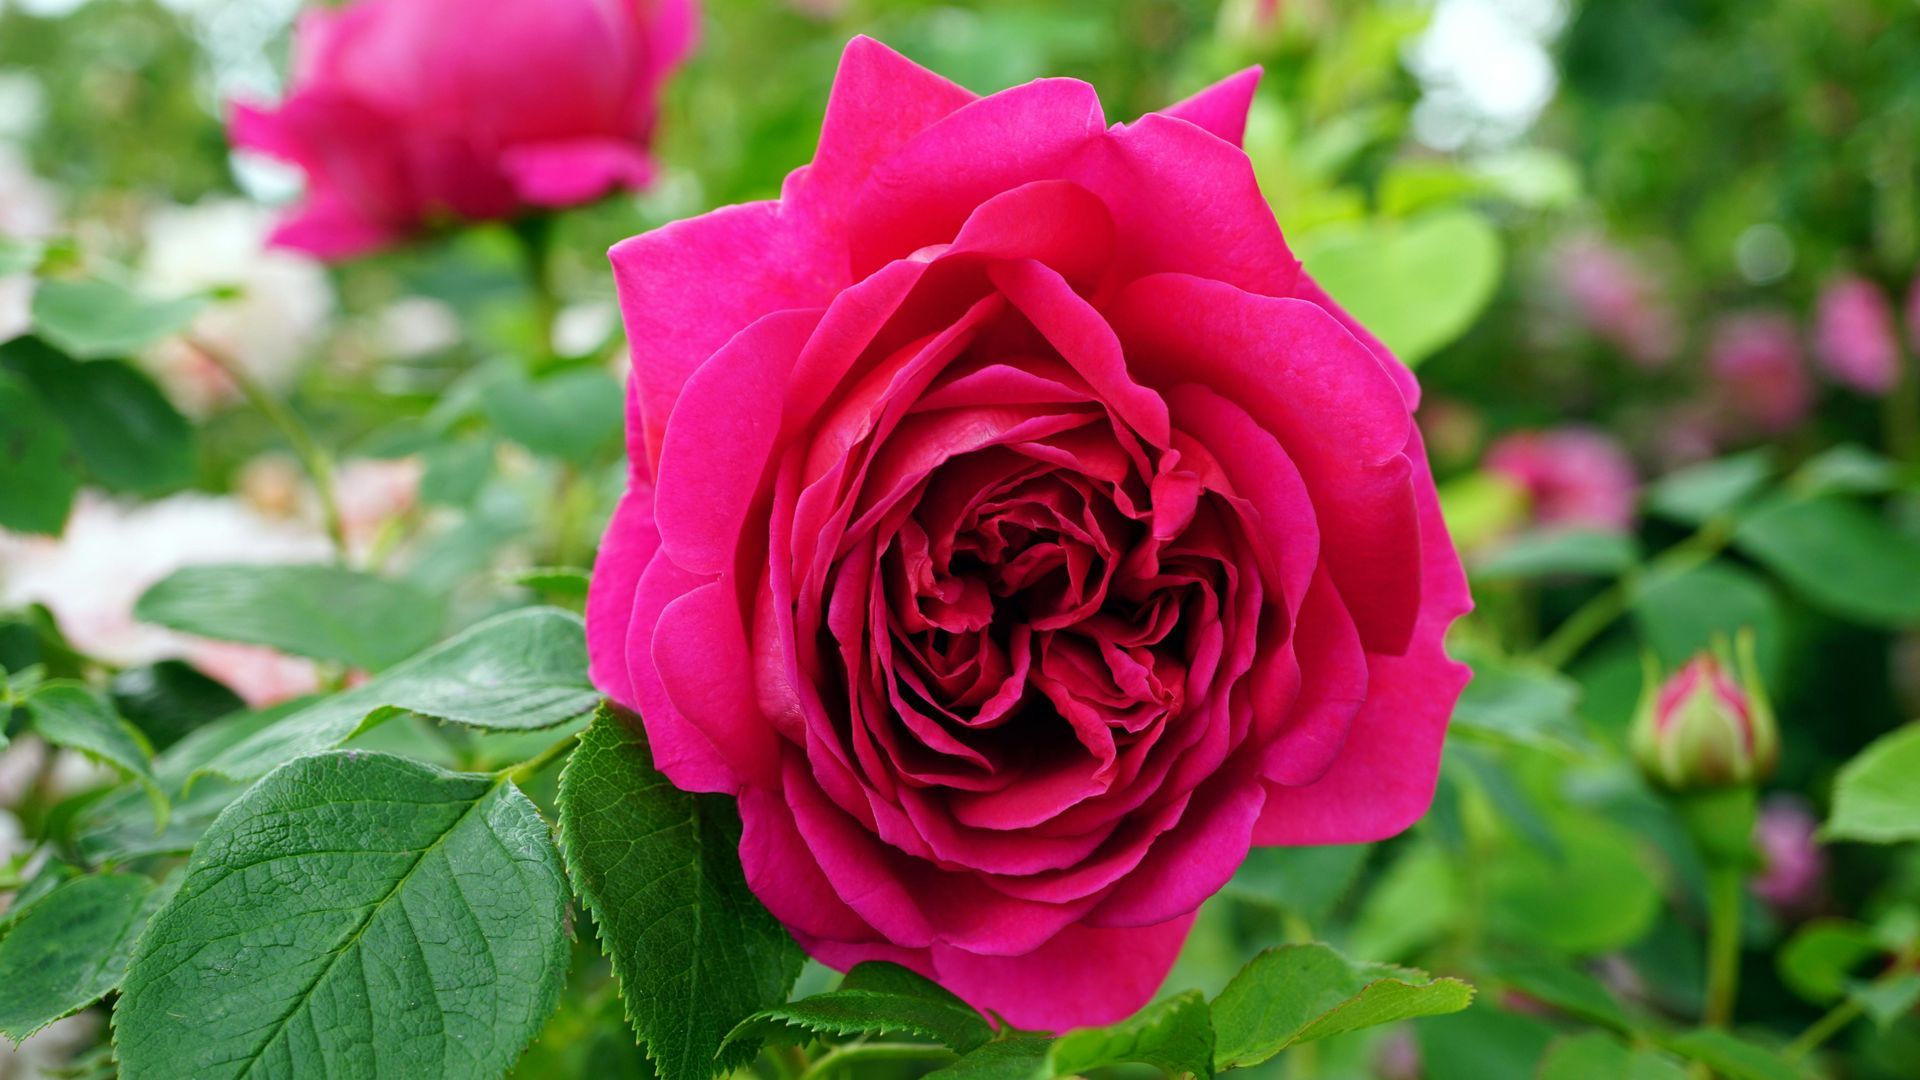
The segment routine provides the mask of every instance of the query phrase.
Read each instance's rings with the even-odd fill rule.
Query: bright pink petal
[[[651,487],[635,484],[622,496],[596,557],[586,607],[586,628],[589,656],[589,674],[595,686],[625,708],[638,711],[639,705],[626,658],[626,643],[632,619],[635,593],[642,575],[659,547],[659,536],[653,520]]]
[[[992,1010],[1014,1025],[1029,1030],[1060,1031],[1079,1026],[1119,1022],[1146,1004],[1160,987],[1184,943],[1194,916],[1190,913],[1157,926],[1117,929],[1071,926],[1036,950],[1018,957],[983,956],[936,944],[931,952],[932,967],[940,983],[977,1007]]]
[[[1157,111],[1161,115],[1187,121],[1238,147],[1243,143],[1246,123],[1252,100],[1262,76],[1262,69],[1255,65],[1217,82],[1188,98]]]
[[[586,137],[574,139],[520,144],[503,151],[499,163],[521,199],[529,204],[546,207],[565,207],[591,201],[617,190],[642,188],[652,181],[656,169],[646,150],[635,142],[603,137]]]

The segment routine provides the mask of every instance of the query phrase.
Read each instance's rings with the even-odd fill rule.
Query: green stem
[[[516,765],[501,770],[495,774],[518,785],[522,785],[554,762],[570,753],[579,739],[578,733],[573,733],[562,738],[533,757]]]
[[[1862,1015],[1864,1010],[1855,997],[1849,997],[1814,1022],[1784,1049],[1783,1055],[1790,1063],[1798,1063]]]
[[[792,1045],[768,1047],[767,1054],[781,1080],[797,1080],[806,1073],[809,1063],[806,1053],[801,1047]]]
[[[186,343],[221,370],[235,385],[247,401],[267,418],[282,434],[300,462],[314,488],[325,527],[340,562],[348,560],[348,548],[344,526],[336,498],[331,460],[292,411],[282,402],[268,391],[237,361],[215,346],[195,338],[187,338]]]
[[[1896,385],[1883,401],[1883,432],[1889,456],[1895,460],[1909,465],[1920,461],[1920,374],[1912,360],[1920,358],[1902,358]]]
[[[840,1065],[862,1060],[949,1060],[955,1055],[944,1047],[929,1044],[865,1042],[836,1046],[815,1060],[800,1075],[799,1080],[819,1080],[829,1074],[830,1070]]]
[[[552,270],[554,219],[546,215],[534,215],[519,220],[513,227],[513,232],[518,241],[526,276],[538,340],[537,351],[533,368],[536,372],[549,368],[559,359],[553,341],[560,305]]]
[[[1629,571],[1570,615],[1532,652],[1535,661],[1554,669],[1562,668],[1576,657],[1595,639],[1628,611],[1635,592],[1643,582],[1680,573],[1706,562],[1725,549],[1733,535],[1732,521],[1725,516],[1709,521],[1691,536],[1669,548],[1636,571]]]
[[[1709,869],[1707,982],[1704,1016],[1706,1027],[1727,1028],[1731,1022],[1738,990],[1741,945],[1740,925],[1745,886],[1745,873],[1739,866],[1721,863]]]

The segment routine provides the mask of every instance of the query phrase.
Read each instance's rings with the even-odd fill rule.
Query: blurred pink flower
[[[1740,419],[1768,433],[1777,433],[1793,429],[1806,415],[1812,403],[1812,386],[1802,360],[1797,327],[1788,316],[1771,312],[1748,312],[1725,317],[1716,325],[1708,352],[1707,366],[1717,402]]]
[[[1754,838],[1765,868],[1752,882],[1752,891],[1768,905],[1785,914],[1804,913],[1820,900],[1826,871],[1826,857],[1814,839],[1818,822],[1804,801],[1792,795],[1777,795],[1765,800],[1755,827]]]
[[[135,621],[132,607],[146,589],[178,568],[192,564],[306,562],[324,560],[330,551],[324,537],[308,526],[263,518],[235,499],[188,493],[141,505],[123,505],[91,492],[81,495],[60,538],[0,536],[0,609],[45,603],[68,640],[82,653],[113,664],[136,665],[177,657],[202,667],[256,706],[312,689],[317,683],[310,663],[267,650],[210,641]]]
[[[1597,430],[1583,427],[1567,427],[1551,430],[1514,433],[1498,439],[1488,451],[1485,466],[1524,487],[1531,500],[1533,518],[1537,524],[1625,530],[1634,524],[1639,482],[1630,458],[1613,438]]]
[[[1599,237],[1589,236],[1570,241],[1559,252],[1557,269],[1560,286],[1575,305],[1580,319],[1589,331],[1618,348],[1640,366],[1651,369],[1667,365],[1678,353],[1681,336],[1677,320],[1658,283],[1630,255]]]
[[[366,458],[347,462],[335,474],[335,495],[349,547],[357,554],[363,554],[372,547],[387,523],[407,513],[417,502],[419,485],[424,472],[423,464],[419,458],[379,459]]]
[[[290,161],[308,174],[307,200],[279,225],[274,241],[327,258],[350,257],[397,242],[441,216],[475,220],[507,218],[528,207],[567,207],[650,182],[655,170],[649,150],[661,84],[693,44],[696,20],[693,0],[358,0],[343,7],[309,9],[296,27],[291,94],[278,108],[236,107],[230,128],[234,145]]]
[[[1893,310],[1884,292],[1870,280],[1855,274],[1842,274],[1828,281],[1819,298],[1816,322],[1816,353],[1828,375],[1839,383],[1878,397],[1890,392],[1899,379],[1900,350]]]

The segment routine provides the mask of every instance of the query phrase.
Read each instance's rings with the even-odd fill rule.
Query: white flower
[[[192,564],[313,562],[328,558],[329,546],[318,530],[299,522],[266,520],[235,499],[188,492],[147,504],[125,505],[88,491],[80,497],[60,539],[0,535],[0,608],[19,608],[36,602],[48,606],[68,640],[82,653],[114,664],[135,665],[173,657],[204,665],[254,705],[311,689],[315,683],[312,665],[263,649],[212,642],[135,621],[131,611],[145,590],[178,568]]]
[[[282,392],[292,384],[301,364],[318,343],[335,304],[326,273],[318,263],[294,253],[265,247],[272,213],[245,201],[226,199],[161,209],[148,216],[141,281],[145,290],[157,296],[178,296],[218,289],[236,290],[236,296],[214,300],[194,320],[189,334],[226,354],[271,391]],[[235,390],[217,367],[184,341],[170,340],[154,348],[146,359],[181,409],[201,416],[234,399]]]

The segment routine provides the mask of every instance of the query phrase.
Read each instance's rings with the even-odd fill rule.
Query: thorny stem
[[[292,411],[276,397],[267,391],[243,366],[222,350],[198,338],[188,337],[185,343],[220,369],[234,384],[250,404],[267,418],[282,434],[302,465],[314,487],[326,531],[333,545],[337,559],[344,563],[348,558],[348,548],[343,521],[337,504],[331,460]]]

